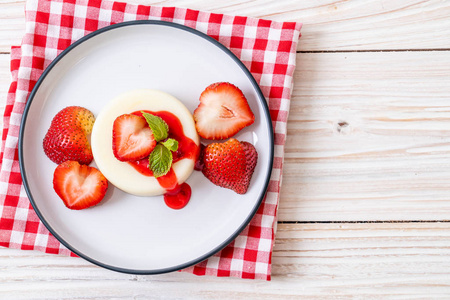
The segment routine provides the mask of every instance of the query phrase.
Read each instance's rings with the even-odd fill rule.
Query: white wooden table
[[[278,228],[273,259],[273,278],[271,282],[225,278],[203,277],[180,273],[151,276],[136,276],[117,273],[97,267],[80,259],[43,254],[39,252],[0,249],[0,298],[10,299],[19,298],[29,299],[142,298],[233,298],[286,299],[303,297],[320,299],[329,298],[450,298],[450,0],[400,0],[332,1],[282,0],[230,1],[208,0],[164,1],[128,0],[134,3],[187,7],[215,12],[266,18],[281,21],[300,21],[304,23],[298,50],[294,92],[292,98]],[[9,81],[9,54],[11,45],[19,45],[24,31],[24,0],[0,0],[0,108],[4,109]]]

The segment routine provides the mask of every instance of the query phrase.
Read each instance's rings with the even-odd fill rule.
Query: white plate
[[[226,48],[211,38],[197,31],[177,24],[155,21],[136,21],[117,24],[97,31],[83,38],[64,51],[45,71],[32,92],[24,112],[19,141],[19,156],[22,176],[28,196],[39,217],[55,237],[76,254],[100,266],[122,272],[137,274],[155,274],[178,270],[202,261],[228,244],[243,230],[255,213],[263,198],[270,178],[273,156],[273,131],[266,102],[256,82],[241,62]],[[209,83],[227,81],[238,86],[245,94],[256,117],[255,123],[236,135],[236,139],[249,141],[256,146],[259,158],[248,192],[244,195],[239,195],[230,190],[215,186],[196,170],[187,181],[193,189],[190,203],[182,210],[172,210],[165,205],[162,197],[138,197],[125,193],[111,185],[105,198],[100,205],[80,211],[68,210],[53,190],[52,181],[55,164],[48,159],[43,152],[42,141],[54,115],[64,107],[74,105],[86,107],[97,115],[105,104],[117,95],[126,91],[141,88],[159,89],[173,95],[184,103],[191,112],[197,107],[199,95]]]

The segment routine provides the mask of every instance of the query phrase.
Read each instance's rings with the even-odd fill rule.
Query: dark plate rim
[[[81,38],[68,47],[55,58],[44,71],[35,85],[27,101],[22,118],[20,128],[18,146],[20,170],[25,190],[30,201],[35,211],[40,219],[46,227],[57,240],[67,248],[78,256],[96,265],[110,270],[128,274],[143,275],[150,275],[161,274],[180,270],[194,265],[208,258],[221,250],[236,238],[249,223],[256,213],[264,198],[266,193],[273,167],[274,145],[273,128],[269,109],[264,96],[259,86],[252,75],[242,62],[227,48],[216,40],[209,36],[192,28],[180,24],[163,21],[153,20],[140,20],[136,21],[129,21],[115,24],[104,27]],[[57,234],[46,220],[44,216],[40,211],[37,204],[34,199],[28,184],[23,154],[23,144],[24,134],[28,113],[33,100],[40,86],[46,77],[64,56],[79,45],[88,40],[96,36],[105,32],[126,26],[135,26],[137,25],[156,25],[172,27],[192,33],[205,39],[213,44],[230,56],[250,80],[254,88],[263,107],[269,130],[268,135],[270,143],[269,148],[269,166],[263,188],[260,193],[259,198],[249,215],[234,233],[230,237],[210,251],[196,259],[172,267],[150,270],[130,269],[107,264],[92,258],[84,254],[64,240],[64,238]]]

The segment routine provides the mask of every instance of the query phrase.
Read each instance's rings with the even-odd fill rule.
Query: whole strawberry
[[[232,138],[227,141],[222,143],[213,143],[206,146],[202,154],[202,161],[203,165],[202,172],[210,181],[216,185],[233,190],[234,191],[239,194],[244,194],[247,192],[257,161],[258,155],[254,146],[247,142],[240,142],[233,138]]]
[[[93,158],[91,147],[87,136],[92,132],[93,125],[95,120],[93,113],[85,108],[77,106],[71,106],[63,109],[55,115],[45,136],[43,142],[44,153],[54,162],[58,164],[68,160],[77,161],[81,164],[89,164]]]

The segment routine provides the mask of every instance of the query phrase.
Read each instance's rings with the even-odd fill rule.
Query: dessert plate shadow
[[[239,59],[226,48],[215,40],[193,29],[177,24],[158,21],[132,21],[118,24],[103,28],[80,39],[59,55],[43,73],[29,97],[22,120],[19,139],[19,158],[22,177],[27,194],[38,216],[53,235],[66,247],[79,256],[95,264],[116,271],[137,274],[157,274],[178,270],[202,261],[228,245],[249,223],[263,200],[271,175],[273,156],[273,129],[267,104],[254,78]],[[52,182],[56,165],[45,156],[42,146],[42,141],[54,115],[64,107],[74,105],[86,107],[97,115],[110,100],[121,93],[136,89],[156,89],[168,93],[182,101],[191,113],[198,106],[200,94],[209,84],[221,81],[231,82],[243,91],[256,118],[255,123],[238,133],[234,138],[251,142],[258,152],[259,158],[248,192],[241,196],[230,190],[215,186],[199,172],[194,171],[187,181],[192,188],[192,196],[189,204],[181,210],[173,210],[166,206],[162,196],[150,197],[138,197],[125,193],[111,185],[104,200],[97,206],[79,211],[69,210],[54,192]]]

